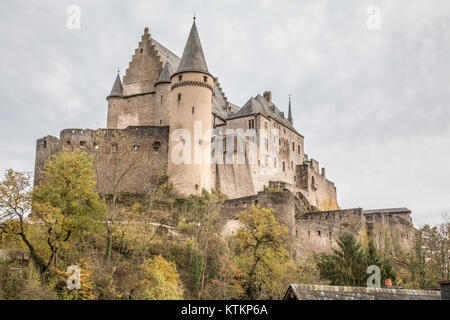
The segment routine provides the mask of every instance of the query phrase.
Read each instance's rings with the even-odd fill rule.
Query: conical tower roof
[[[293,123],[292,113],[291,106],[291,98],[289,95],[289,100],[288,115],[288,120],[292,125]]]
[[[194,20],[186,45],[184,49],[180,64],[176,73],[187,72],[200,72],[209,74],[208,68],[206,62],[203,51],[195,21]]]
[[[110,95],[107,97],[122,97],[123,95],[123,90],[120,74],[118,73],[113,86]]]
[[[167,60],[159,78],[155,84],[155,85],[163,83],[171,83],[170,78],[173,73],[173,69],[169,61],[169,59],[167,59]]]

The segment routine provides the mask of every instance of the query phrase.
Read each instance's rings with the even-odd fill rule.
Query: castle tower
[[[212,106],[213,78],[208,70],[196,25],[195,18],[177,71],[171,77],[171,96],[170,119],[168,174],[170,181],[174,183],[176,190],[183,195],[200,194],[203,189],[211,192],[212,182],[212,174],[210,161],[211,155],[211,137],[204,134],[212,131]]]
[[[118,73],[113,86],[111,92],[107,98],[108,104],[108,113],[107,124],[108,128],[112,126],[112,122],[114,121],[110,112],[111,109],[117,108],[121,105],[123,98],[123,88],[119,72]]]
[[[155,101],[156,111],[156,117],[155,121],[157,126],[166,126],[170,125],[170,118],[169,112],[171,104],[171,82],[170,78],[173,73],[173,69],[168,59],[161,74],[155,85],[156,103]]]

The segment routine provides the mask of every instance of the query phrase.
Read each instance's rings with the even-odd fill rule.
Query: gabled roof
[[[248,101],[239,111],[234,114],[230,115],[228,119],[238,118],[255,114],[260,114],[268,118],[271,118],[298,134],[298,133],[291,123],[286,119],[284,117],[281,112],[276,106],[275,104],[270,102],[265,98],[259,94],[255,98],[251,97]]]
[[[113,86],[110,95],[107,97],[122,97],[123,93],[123,89],[120,77],[120,74],[118,73]]]
[[[206,62],[203,51],[195,21],[194,20],[181,60],[178,68],[176,73],[187,72],[200,72],[209,74],[208,68]]]

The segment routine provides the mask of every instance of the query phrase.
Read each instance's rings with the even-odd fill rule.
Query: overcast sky
[[[274,102],[287,113],[288,94],[292,94],[294,123],[299,132],[305,136],[305,152],[327,168],[328,177],[336,183],[339,203],[343,208],[362,207],[366,209],[405,206],[411,209],[416,226],[441,221],[441,214],[450,210],[450,2],[446,0],[380,0],[242,1],[113,1],[109,0],[71,1],[47,1],[1,0],[0,8],[0,169],[34,170],[35,140],[50,134],[56,136],[65,128],[97,128],[106,126],[107,103],[105,99],[112,87],[118,68],[124,72],[146,26],[153,37],[175,53],[181,55],[192,21],[193,11],[197,16],[197,24],[210,72],[217,77],[231,102],[241,106],[252,96],[271,89]],[[68,5],[78,5],[81,9],[81,30],[69,30],[66,26]],[[369,29],[366,22],[372,16],[366,12],[370,4],[380,8],[381,29]]]

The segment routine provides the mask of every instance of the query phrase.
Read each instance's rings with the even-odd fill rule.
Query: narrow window
[[[296,143],[292,142],[292,151],[295,152],[295,144]]]
[[[45,139],[43,143],[43,148],[47,148],[47,142]]]
[[[294,165],[292,160],[291,162],[291,170],[295,169],[294,168]]]
[[[153,150],[156,152],[160,150],[161,144],[160,142],[155,142],[153,145]]]
[[[203,79],[205,83],[206,83],[208,79],[207,76],[204,76]]]
[[[310,237],[310,230],[308,230],[308,237]]]
[[[133,145],[133,149],[132,147],[133,152],[139,152],[140,148],[140,146],[138,145]]]
[[[278,167],[277,166],[277,161],[275,157],[274,159],[274,168]]]
[[[178,77],[178,81],[182,81],[182,75],[179,75]]]
[[[162,105],[163,100],[163,96],[162,94],[160,98],[161,103]]]
[[[141,55],[143,52],[143,48],[141,48],[140,51]]]
[[[195,114],[195,107],[193,105],[192,110],[192,114]]]
[[[160,118],[160,125],[162,125],[162,120]]]
[[[300,151],[300,145],[298,145],[298,154],[302,153]]]
[[[285,171],[285,163],[283,160],[282,165],[282,169],[284,173]]]
[[[178,102],[182,101],[181,100],[181,93],[178,93]]]
[[[321,231],[319,229],[318,234],[318,236],[321,237]]]

